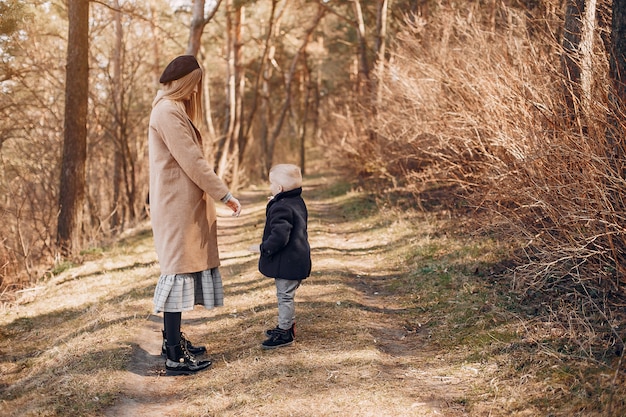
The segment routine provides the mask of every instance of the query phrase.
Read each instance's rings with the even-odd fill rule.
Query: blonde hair
[[[271,168],[269,174],[276,184],[283,186],[283,191],[289,191],[302,186],[302,177],[300,168],[298,166],[291,164],[277,164]]]
[[[183,104],[185,111],[193,123],[198,126],[203,122],[202,95],[202,70],[199,68],[194,70],[190,73],[180,78],[164,84],[162,89],[164,93],[163,97]],[[196,94],[191,94],[196,87],[197,87]],[[186,99],[191,95],[191,98]]]

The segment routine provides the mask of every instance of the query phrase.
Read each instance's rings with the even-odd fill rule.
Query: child
[[[264,275],[275,279],[276,291],[278,302],[278,326],[265,332],[268,339],[262,343],[262,349],[273,349],[293,344],[295,337],[295,312],[294,295],[302,280],[308,277],[311,271],[311,260],[307,229],[308,212],[304,201],[301,196],[302,190],[302,178],[300,168],[290,164],[278,164],[271,169],[269,175],[271,198],[266,207],[266,220],[261,245],[257,248],[260,252],[259,271]]]

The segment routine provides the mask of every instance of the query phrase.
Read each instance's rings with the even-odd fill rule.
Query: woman
[[[194,124],[201,122],[202,108],[202,71],[194,55],[184,55],[176,58],[168,64],[160,78],[162,86],[154,99],[149,125],[150,199],[150,213],[155,245],[161,272],[154,296],[154,308],[156,313],[163,312],[164,326],[163,352],[166,356],[166,375],[187,375],[206,369],[212,364],[210,360],[199,360],[194,356],[207,350],[202,346],[194,346],[181,332],[181,312],[193,309],[194,304],[202,304],[206,309],[223,305],[223,291],[220,273],[214,200],[220,200],[230,208],[235,216],[240,215],[241,205],[203,157],[202,139]]]

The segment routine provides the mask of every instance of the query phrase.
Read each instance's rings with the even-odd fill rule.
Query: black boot
[[[180,336],[181,340],[185,345],[188,352],[193,355],[202,355],[207,351],[205,346],[195,346],[187,339],[185,335],[181,331]],[[164,330],[162,330],[163,337],[162,350],[161,355],[166,356],[167,354],[167,341]]]
[[[277,327],[271,333],[268,339],[263,342],[261,346],[264,349],[273,349],[290,345],[295,341],[294,334],[291,329],[284,330]]]
[[[185,346],[185,343],[182,339],[180,345],[166,346],[167,356],[165,364],[166,371],[166,375],[170,376],[185,375],[190,375],[208,368],[213,364],[210,360],[198,360],[188,352]]]
[[[275,333],[278,328],[279,330],[279,326],[274,327],[276,328],[269,329],[264,332],[265,336],[270,337]],[[294,321],[290,329],[289,330],[291,333],[293,339],[295,339],[296,333],[296,324]]]

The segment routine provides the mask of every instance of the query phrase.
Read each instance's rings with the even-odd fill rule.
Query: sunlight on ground
[[[433,280],[429,285],[449,286],[448,277],[436,260],[443,248],[428,220],[391,214],[381,217],[366,213],[372,207],[360,206],[355,193],[325,198],[313,189],[307,202],[311,214],[310,233],[313,263],[312,276],[304,281],[296,296],[297,338],[295,345],[270,352],[260,349],[264,330],[275,327],[277,318],[274,282],[258,273],[256,255],[248,252],[249,245],[258,243],[262,232],[266,193],[256,190],[239,194],[245,208],[240,218],[233,218],[223,207],[218,208],[219,235],[226,306],[206,311],[201,307],[183,314],[183,330],[191,339],[206,345],[214,364],[212,369],[195,376],[175,379],[162,377],[163,360],[160,355],[161,316],[152,314],[152,295],[159,273],[148,227],[137,240],[130,235],[125,243],[59,275],[1,314],[2,332],[5,339],[20,338],[19,351],[7,355],[0,365],[5,382],[0,411],[24,409],[34,415],[125,416],[143,409],[144,415],[215,416],[377,416],[466,416],[468,400],[478,392],[488,400],[498,391],[499,365],[491,361],[465,360],[472,352],[443,350],[432,342],[437,327],[424,324],[441,319],[435,309],[427,315],[414,308],[414,300],[429,295],[411,277],[418,272]],[[421,272],[408,269],[408,253],[425,261]],[[2,352],[12,352],[6,342],[0,342]],[[347,217],[345,208],[362,214]],[[454,242],[446,240],[447,250],[454,250]],[[495,384],[485,390],[485,380]]]

